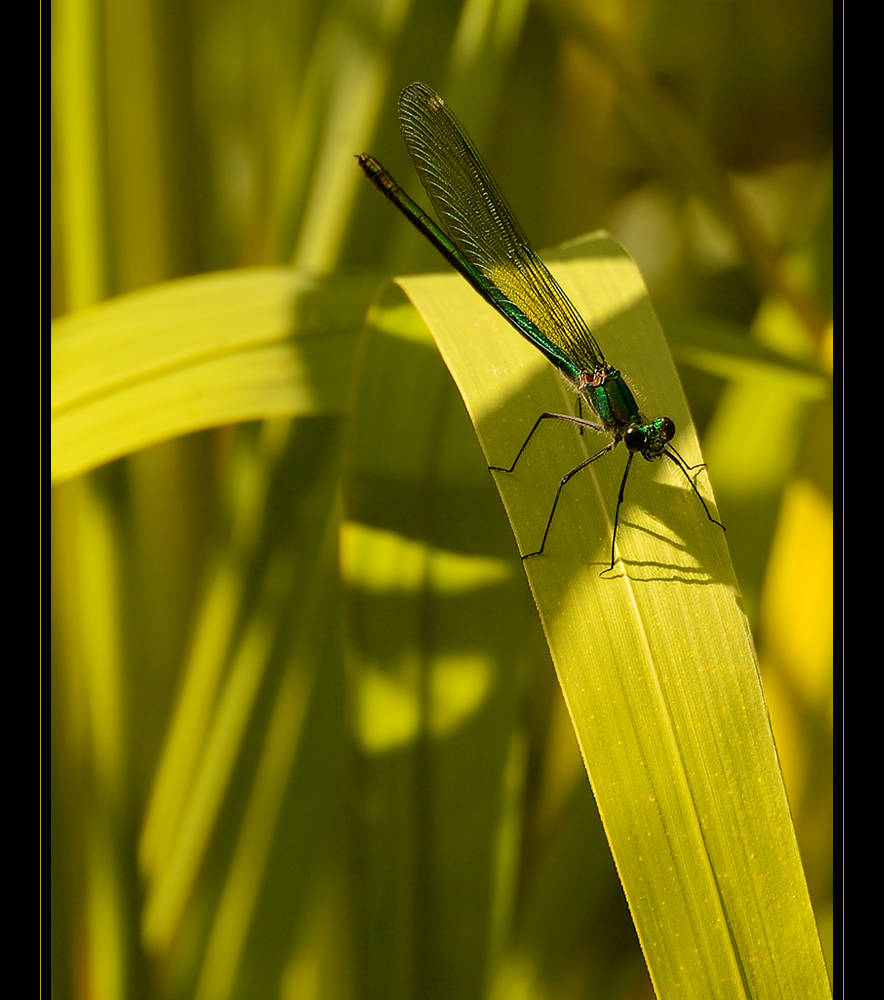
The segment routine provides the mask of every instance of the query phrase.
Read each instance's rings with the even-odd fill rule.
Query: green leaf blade
[[[709,522],[681,473],[664,462],[633,467],[618,535],[618,562],[613,573],[599,578],[608,558],[613,511],[625,456],[621,448],[572,479],[560,503],[544,554],[524,562],[576,734],[656,989],[661,997],[828,996],[827,979],[746,622],[723,533]],[[465,400],[490,465],[509,463],[540,411],[576,412],[562,381],[542,358],[454,275],[399,280],[428,323]],[[690,464],[700,461],[698,445],[671,357],[638,272],[620,248],[602,236],[567,250],[555,274],[587,318],[610,360],[632,380],[647,415],[668,414],[679,428],[675,443]],[[522,551],[537,545],[559,478],[600,443],[565,426],[552,428],[530,446],[514,475],[494,474]],[[710,498],[707,475],[700,473],[697,487]]]
[[[205,428],[251,420],[298,415],[342,413],[358,332],[373,283],[369,280],[321,283],[288,268],[268,268],[209,275],[173,282],[116,299],[53,324],[52,371],[52,479],[56,483],[154,443]]]

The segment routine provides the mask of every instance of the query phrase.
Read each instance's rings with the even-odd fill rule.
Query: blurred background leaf
[[[52,310],[63,338],[105,300],[144,289],[155,306],[171,279],[231,270],[292,268],[292,287],[319,291],[274,301],[274,341],[288,365],[306,334],[334,332],[337,353],[323,354],[322,391],[284,397],[261,387],[291,385],[287,368],[262,368],[240,410],[223,390],[206,410],[225,416],[159,426],[153,414],[170,411],[170,383],[150,379],[133,447],[159,442],[81,476],[83,455],[60,474],[52,499],[52,992],[59,997],[650,997],[651,987],[507,524],[463,406],[436,351],[410,313],[390,326],[388,301],[360,335],[373,290],[390,274],[442,268],[434,254],[365,183],[352,155],[369,149],[415,194],[419,190],[396,127],[395,95],[415,78],[435,86],[466,123],[535,246],[547,246],[604,226],[639,262],[672,348],[700,435],[749,615],[802,856],[824,943],[832,930],[832,416],[833,310],[832,13],[830,3],[554,0],[498,3],[136,2],[57,0],[52,7]],[[156,327],[132,325],[133,312],[104,341],[86,338],[74,360],[54,358],[91,406]],[[228,315],[218,299],[179,327],[186,342],[221,346]]]

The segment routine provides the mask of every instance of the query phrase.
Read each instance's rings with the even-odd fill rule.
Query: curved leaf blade
[[[613,510],[625,457],[615,452],[571,480],[560,504],[544,555],[524,563],[607,834],[659,997],[828,997],[828,983],[746,621],[723,534],[708,523],[684,477],[661,462],[632,470],[618,538],[619,560],[611,579],[598,577],[607,562]],[[455,275],[399,279],[431,328],[466,403],[489,464],[508,464],[541,411],[575,412],[556,373]],[[636,267],[615,243],[600,236],[563,250],[555,274],[586,318],[610,359],[634,379],[649,415],[669,414],[680,431],[674,443],[690,463],[700,462],[695,433],[671,358]],[[547,429],[512,476],[497,474],[498,485],[522,552],[537,543],[559,478],[600,443],[567,427]],[[705,474],[698,486],[709,497]]]
[[[214,426],[273,417],[342,412],[358,333],[374,285],[374,281],[317,282],[287,268],[269,268],[204,276],[173,282],[117,299],[52,324],[52,480],[56,483],[158,441]]]

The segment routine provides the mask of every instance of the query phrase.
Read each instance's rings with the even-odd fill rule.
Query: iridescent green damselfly
[[[567,473],[558,486],[539,548],[522,555],[523,560],[543,553],[564,486],[579,472],[624,442],[628,456],[618,495],[611,545],[611,563],[604,572],[612,571],[616,560],[616,537],[624,494],[633,458],[638,454],[650,462],[666,456],[683,472],[710,521],[724,527],[710,512],[690,473],[703,465],[690,466],[670,444],[676,428],[669,416],[646,420],[620,371],[606,361],[603,352],[579,313],[531,246],[463,126],[440,96],[423,83],[412,83],[400,93],[398,111],[402,134],[422,183],[441,222],[441,228],[414,202],[377,160],[365,153],[358,156],[359,165],[372,184],[385,195],[492,307],[553,364],[577,391],[579,403],[585,401],[599,421],[547,411],[539,416],[510,467],[491,467],[491,471],[512,473],[541,423],[550,419],[563,420],[582,428],[613,435],[610,443]]]

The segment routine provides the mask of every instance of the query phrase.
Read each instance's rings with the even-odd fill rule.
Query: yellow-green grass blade
[[[344,453],[345,522],[342,530],[340,560],[344,599],[354,781],[348,797],[348,852],[355,874],[351,898],[357,994],[391,999],[439,996],[483,996],[514,925],[526,814],[524,802],[530,767],[524,692],[541,656],[543,640],[506,523],[458,393],[424,323],[398,288],[389,288],[371,310],[354,377]]]
[[[342,413],[356,339],[370,294],[370,281],[316,282],[284,267],[216,274],[178,281],[116,299],[84,312],[55,321],[52,332],[52,480],[58,482],[156,442],[209,427],[269,417]]]
[[[707,518],[681,473],[667,462],[634,463],[618,537],[618,561],[613,573],[599,577],[609,558],[613,512],[626,455],[621,448],[572,480],[562,497],[544,554],[524,563],[584,759],[657,993],[661,997],[825,997],[829,987],[746,622],[723,533]],[[575,401],[552,368],[455,274],[399,280],[433,332],[467,406],[489,465],[509,465],[539,412],[575,412]],[[602,236],[560,251],[554,272],[586,318],[611,362],[627,374],[647,415],[670,415],[679,429],[674,444],[691,464],[701,461],[696,438],[671,357],[635,265],[617,245]],[[521,551],[537,548],[560,476],[600,445],[594,434],[580,435],[569,425],[546,422],[512,475],[495,473]],[[711,500],[706,473],[700,473],[698,487]]]

